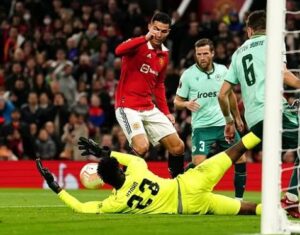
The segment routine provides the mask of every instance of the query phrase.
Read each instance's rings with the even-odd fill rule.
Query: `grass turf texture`
[[[227,234],[240,234],[259,233],[260,227],[260,216],[216,216],[210,215],[206,216],[192,215],[141,215],[119,214],[100,215],[90,214],[79,214],[74,212],[63,204],[52,191],[46,190],[22,189],[0,189],[0,235],[26,234],[37,235],[59,234],[66,235],[94,235],[99,234],[104,235],[108,234],[121,235],[129,234],[132,235],[140,235],[144,234],[155,235],[172,234],[170,235],[183,234],[216,234],[220,235]],[[104,190],[69,190],[70,193],[82,201],[101,200],[111,192]],[[260,193],[245,192],[245,200],[260,202]],[[232,196],[233,192],[219,192],[226,195]]]

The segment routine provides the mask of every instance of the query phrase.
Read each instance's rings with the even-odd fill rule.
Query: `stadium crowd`
[[[128,38],[142,35],[147,32],[147,23],[152,14],[144,14],[138,1],[96,0],[86,1],[74,0],[64,1],[60,0],[44,1],[4,1],[0,6],[0,153],[0,158],[9,160],[32,159],[37,155],[44,159],[61,159],[84,160],[76,146],[79,136],[90,137],[99,141],[101,147],[105,145],[116,151],[130,153],[130,148],[124,134],[117,124],[114,112],[114,97],[116,85],[120,76],[121,58],[115,56],[114,51],[117,45]],[[202,37],[211,38],[215,45],[215,62],[229,66],[232,53],[246,40],[245,22],[240,22],[236,9],[228,8],[222,13],[206,12],[201,15],[191,9],[182,17],[174,10],[169,13],[174,22],[166,44],[170,50],[171,60],[167,68],[166,93],[170,110],[175,114],[176,120],[175,126],[186,146],[186,160],[190,160],[191,150],[191,116],[188,110],[175,111],[173,103],[180,76],[185,68],[194,63],[193,52],[195,42]],[[152,160],[165,160],[168,154],[161,148],[152,148],[145,159]],[[289,33],[286,41],[288,49],[299,49],[298,34]],[[291,14],[287,19],[287,30],[294,30],[300,27],[300,18]],[[300,65],[299,57],[292,54],[288,56],[288,66],[295,68]],[[248,152],[248,161],[261,162],[261,152]],[[235,91],[238,98],[240,110],[243,114],[243,104],[240,97],[240,91],[238,87]],[[295,0],[289,0],[286,8],[299,9]],[[284,154],[285,161],[294,162],[294,153]],[[297,97],[290,95],[289,101],[292,105]]]

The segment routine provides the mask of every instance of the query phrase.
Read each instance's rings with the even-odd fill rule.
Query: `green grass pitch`
[[[104,235],[108,234],[115,235],[140,235],[144,234],[155,235],[161,235],[168,234],[172,235],[215,234],[219,235],[228,234],[244,234],[259,233],[260,227],[260,216],[214,216],[210,215],[206,216],[190,215],[139,215],[117,214],[104,215],[84,214],[75,213],[64,205],[55,194],[48,190],[24,189],[0,189],[0,234],[3,235],[25,234],[36,235]],[[110,193],[104,190],[80,190],[72,191],[68,191],[82,201],[100,200]],[[260,202],[260,193],[245,192],[245,200]],[[220,192],[223,194],[232,196],[233,192]]]

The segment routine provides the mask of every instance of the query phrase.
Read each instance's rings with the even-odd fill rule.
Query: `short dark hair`
[[[194,45],[196,48],[201,47],[208,45],[211,51],[214,51],[215,50],[213,42],[209,39],[208,38],[205,38],[201,39],[197,41],[196,42]]]
[[[253,11],[248,17],[246,22],[247,26],[248,27],[252,28],[254,31],[265,30],[266,28],[266,12],[263,10],[256,10],[258,11]]]
[[[103,157],[99,163],[97,168],[97,172],[104,182],[113,186],[113,187],[117,187],[115,186],[118,185],[120,172],[122,170],[119,168],[119,164],[115,157]]]
[[[152,22],[156,21],[161,22],[165,24],[168,24],[170,27],[171,23],[171,19],[168,14],[162,12],[158,12],[154,14],[151,20],[151,22]]]

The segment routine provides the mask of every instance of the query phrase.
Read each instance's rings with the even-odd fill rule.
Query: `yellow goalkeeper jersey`
[[[128,167],[125,173],[126,177],[125,182],[121,188],[117,190],[113,190],[112,194],[109,197],[102,201],[95,201],[83,203],[80,202],[75,198],[63,190],[58,194],[61,200],[62,200],[75,211],[83,213],[121,213],[144,214],[177,214],[180,206],[178,208],[178,183],[176,179],[163,179],[149,171],[146,162],[142,158],[127,154],[112,151],[111,156],[116,158],[119,163]]]

